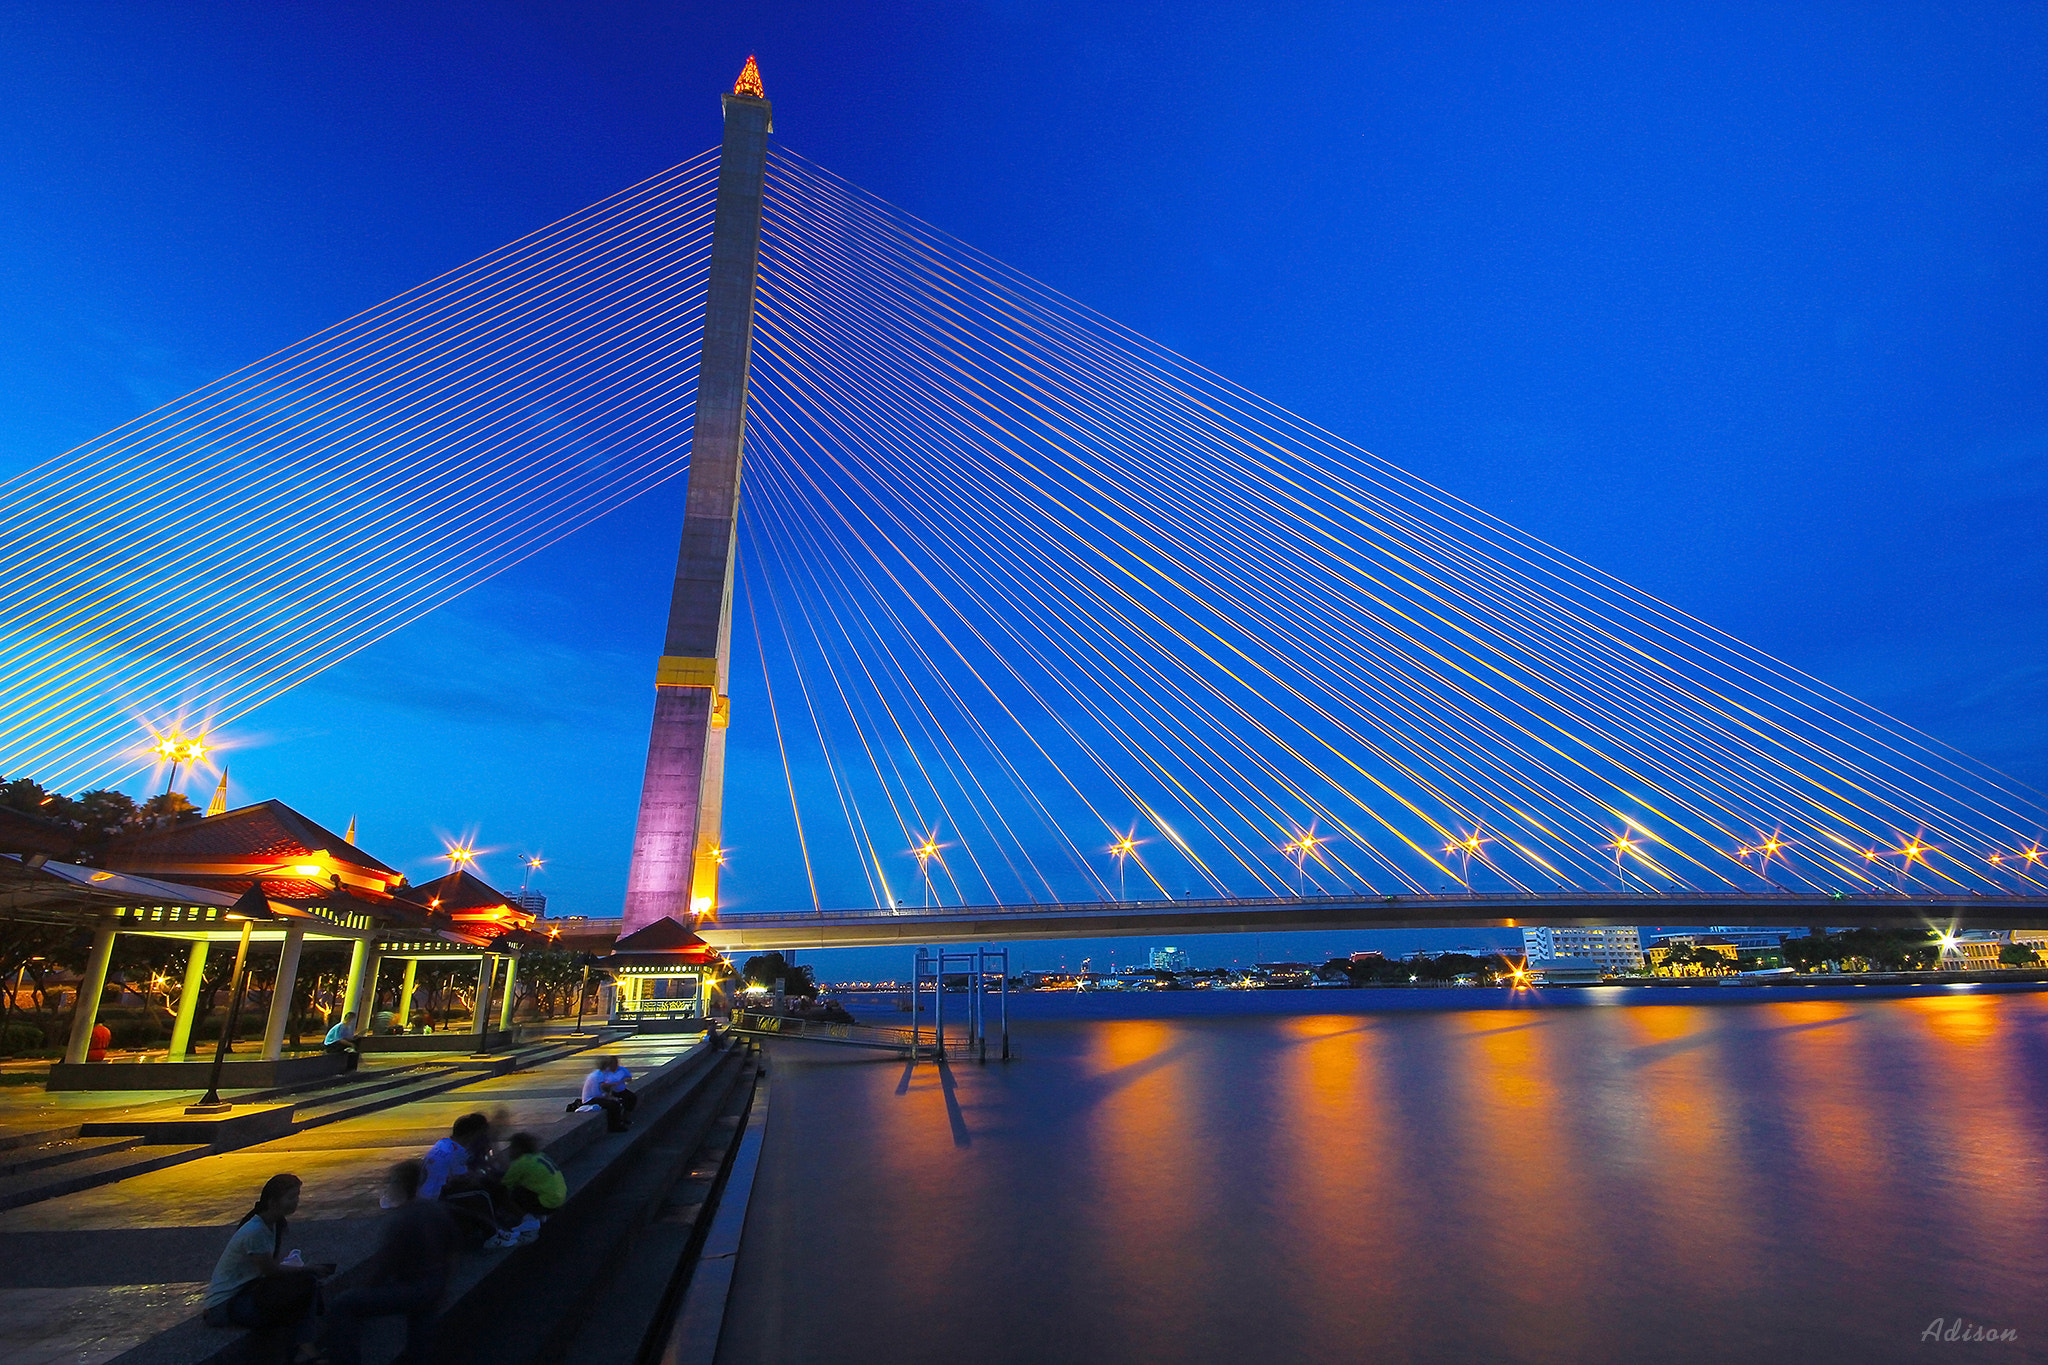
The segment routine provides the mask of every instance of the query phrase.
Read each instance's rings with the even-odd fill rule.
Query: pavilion
[[[510,914],[471,913],[474,902],[495,897],[465,891],[464,907],[445,910],[411,898],[404,875],[280,802],[268,801],[202,818],[181,820],[118,837],[93,850],[99,868],[52,860],[40,851],[0,857],[0,910],[18,917],[89,928],[94,936],[63,1065],[52,1070],[52,1088],[79,1082],[118,933],[181,939],[193,944],[175,1014],[169,1057],[174,1064],[186,1057],[212,943],[235,940],[243,957],[252,943],[277,943],[279,958],[260,1055],[263,1063],[280,1064],[304,944],[343,940],[353,945],[341,1012],[366,1032],[377,998],[378,973],[387,958],[406,962],[396,1018],[401,1027],[409,1017],[417,963],[422,960],[475,960],[480,993],[470,1034],[479,1047],[487,1041],[490,991],[498,959],[516,955],[526,915],[512,906]],[[509,1027],[512,999],[509,968],[500,1028]],[[267,907],[267,915],[235,914],[236,905]],[[339,1059],[309,1059],[339,1067]],[[254,887],[259,898],[241,900]]]
[[[697,934],[673,918],[664,917],[615,941],[612,953],[593,964],[612,975],[616,984],[610,1015],[611,1023],[636,1026],[643,1031],[663,1031],[701,1027],[722,977],[723,957]]]

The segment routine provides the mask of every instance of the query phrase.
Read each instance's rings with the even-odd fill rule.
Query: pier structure
[[[751,56],[731,92],[723,96],[724,123],[682,532],[662,654],[656,666],[654,709],[622,919],[629,935],[668,917],[686,925],[716,912],[737,530],[767,149],[773,114]]]

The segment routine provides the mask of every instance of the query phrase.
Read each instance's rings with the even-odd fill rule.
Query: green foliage
[[[81,845],[89,845],[164,821],[178,821],[199,818],[201,813],[182,793],[163,793],[151,797],[139,805],[125,793],[110,789],[91,789],[72,797],[53,792],[30,779],[0,780],[0,806],[48,820],[69,831]]]
[[[780,952],[770,952],[750,957],[742,967],[741,975],[747,982],[772,989],[777,979],[785,981],[785,995],[815,998],[820,993],[810,966],[789,964]]]
[[[1804,971],[1814,971],[1829,963],[1840,964],[1842,970],[1871,970],[1894,971],[1930,969],[1938,962],[1939,946],[1928,936],[1864,928],[1818,937],[1786,940],[1783,953],[1788,963]]]
[[[0,1028],[0,1055],[11,1056],[41,1051],[49,1046],[45,1031],[40,1025],[26,1022],[10,1022]]]
[[[1999,958],[2001,965],[2012,967],[2032,967],[2040,965],[2040,956],[2036,949],[2028,945],[2019,943],[2009,943],[2001,947]]]

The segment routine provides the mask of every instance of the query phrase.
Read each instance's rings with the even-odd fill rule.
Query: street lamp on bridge
[[[1127,860],[1135,854],[1137,843],[1130,834],[1126,834],[1110,847],[1110,851],[1117,861],[1119,876],[1119,902],[1128,898],[1125,891],[1125,873]]]

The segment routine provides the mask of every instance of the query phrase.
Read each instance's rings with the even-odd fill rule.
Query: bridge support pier
[[[724,97],[724,126],[682,532],[662,656],[656,668],[654,711],[621,930],[627,936],[669,917],[686,926],[716,911],[732,599],[759,241],[771,110],[751,58],[733,93]]]

